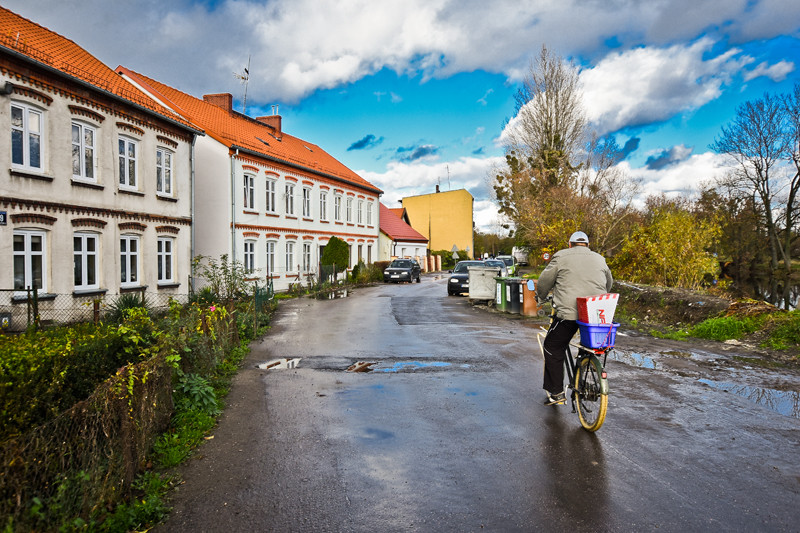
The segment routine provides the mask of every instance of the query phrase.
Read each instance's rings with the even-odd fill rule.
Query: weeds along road
[[[610,398],[607,422],[595,435],[585,432],[568,406],[544,407],[541,388],[543,363],[535,335],[541,323],[471,306],[466,297],[446,297],[446,276],[425,276],[420,284],[384,285],[360,289],[340,300],[283,300],[268,337],[252,344],[252,351],[233,384],[229,404],[213,436],[180,471],[185,481],[174,493],[172,514],[159,531],[358,531],[523,531],[552,530],[605,531],[797,531],[800,527],[800,420],[796,417],[798,378],[729,365],[731,355],[687,350],[687,357],[674,356],[661,341],[618,335],[621,361],[609,361]],[[789,389],[783,401],[795,401],[795,415],[758,404],[724,385],[770,379],[768,390]],[[294,368],[259,369],[260,364],[282,359],[300,359]],[[374,362],[371,372],[353,373],[345,370],[356,362]]]

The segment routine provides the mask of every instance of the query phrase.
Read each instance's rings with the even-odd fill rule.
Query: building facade
[[[72,41],[0,7],[0,128],[7,134],[0,136],[0,260],[0,313],[14,330],[24,326],[28,289],[37,289],[42,320],[79,320],[91,315],[90,302],[101,299],[106,305],[121,293],[136,291],[162,295],[187,294],[191,263],[191,163],[193,140],[201,132],[120,78],[116,73]]]
[[[272,281],[275,290],[284,290],[294,283],[304,283],[318,276],[321,254],[330,238],[336,236],[350,245],[350,267],[361,261],[369,263],[378,260],[379,196],[382,192],[316,145],[283,132],[282,119],[278,114],[253,118],[233,110],[231,94],[211,94],[199,99],[123,67],[118,67],[117,72],[160,102],[169,102],[173,109],[206,133],[206,137],[198,139],[196,149],[196,212],[195,221],[197,254],[213,258],[227,256],[241,262],[254,280]]]
[[[422,235],[411,227],[402,217],[404,213],[397,213],[397,210],[392,210],[380,203],[380,233],[378,258],[382,261],[386,261],[397,258],[414,258],[419,262],[423,269],[427,271],[427,260],[426,262],[428,240]]]
[[[471,259],[474,255],[473,230],[473,196],[464,189],[443,192],[439,192],[437,186],[437,193],[402,198],[402,205],[405,210],[412,227],[429,240],[428,249],[433,251],[442,250],[450,251],[454,248],[468,252]]]

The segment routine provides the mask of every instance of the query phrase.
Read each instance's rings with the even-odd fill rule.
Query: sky
[[[627,154],[620,166],[643,184],[643,194],[691,194],[699,184],[726,173],[728,162],[708,148],[742,103],[770,94],[788,93],[800,80],[800,0],[415,0],[0,0],[1,5],[76,42],[110,67],[125,66],[195,96],[227,92],[233,94],[236,109],[254,117],[272,114],[275,104],[285,132],[318,145],[385,192],[380,200],[389,207],[398,207],[402,197],[465,188],[475,197],[474,220],[481,231],[502,233],[491,186],[493,170],[504,166],[503,131],[514,118],[516,90],[543,45],[578,67],[590,128],[601,136],[613,136]],[[248,84],[240,79],[249,63]]]

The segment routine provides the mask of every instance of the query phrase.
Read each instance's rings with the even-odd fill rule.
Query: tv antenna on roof
[[[250,55],[248,55],[248,63],[242,74],[234,73],[234,76],[244,85],[243,104],[243,109],[242,113],[246,115],[246,106],[247,90],[249,79]]]

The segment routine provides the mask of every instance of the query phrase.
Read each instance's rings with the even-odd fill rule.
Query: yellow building
[[[467,251],[470,257],[474,256],[473,233],[473,197],[466,189],[440,192],[437,185],[437,193],[402,198],[402,205],[406,212],[410,223],[413,228],[429,240],[428,245],[428,250],[452,250],[454,246],[459,250]]]

